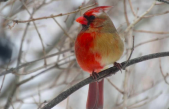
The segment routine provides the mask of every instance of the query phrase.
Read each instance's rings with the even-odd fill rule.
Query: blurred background
[[[74,54],[74,41],[81,28],[81,26],[74,20],[87,10],[94,7],[107,5],[113,7],[108,13],[125,44],[125,50],[123,56],[118,62],[122,62],[128,59],[132,49],[133,41],[133,35],[134,37],[134,50],[131,58],[134,58],[153,53],[163,52],[169,50],[169,20],[169,5],[151,0],[81,0],[6,0],[1,0],[0,3],[0,109],[39,109],[62,92],[86,78],[90,75],[80,69],[76,61]],[[155,59],[138,63],[129,67],[121,73],[119,72],[105,79],[104,96],[104,109],[169,109],[169,84],[168,73],[169,57],[163,57],[165,58]],[[72,94],[66,99],[54,107],[53,109],[85,109],[87,97],[88,85],[87,85]]]

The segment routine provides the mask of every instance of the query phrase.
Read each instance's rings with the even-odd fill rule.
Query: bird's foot
[[[93,79],[97,79],[96,80],[101,76],[99,74],[93,71],[91,75],[93,78]]]
[[[120,70],[122,74],[122,65],[120,63],[114,62],[114,66]]]

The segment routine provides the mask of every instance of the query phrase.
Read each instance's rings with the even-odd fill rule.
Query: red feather
[[[111,8],[113,7],[111,6],[101,6],[91,9],[84,13],[84,15],[88,16],[95,15],[95,13],[99,13],[101,11],[105,11],[110,9]]]
[[[99,59],[101,59],[101,55],[98,53],[92,53],[91,49],[94,47],[94,43],[93,42],[95,38],[96,34],[95,32],[91,33],[85,33],[81,32],[78,36],[75,43],[75,52],[77,61],[80,66],[83,70],[88,72],[90,73],[94,72],[92,71],[99,72],[102,68],[103,70],[103,66],[97,61],[96,62],[96,58]]]

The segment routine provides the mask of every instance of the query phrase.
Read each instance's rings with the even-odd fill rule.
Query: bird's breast
[[[123,43],[117,33],[108,33],[98,32],[94,32],[88,31],[90,32],[80,32],[76,40],[75,45],[75,52],[77,61],[80,66],[83,70],[88,72],[91,73],[94,71],[97,72],[101,71],[104,67],[106,65],[113,63],[119,59],[123,53]]]
[[[83,70],[88,72],[90,73],[94,72],[92,71],[99,72],[102,68],[103,70],[103,67],[100,62],[101,58],[102,58],[100,54],[98,53],[100,52],[93,52],[93,49],[95,45],[94,44],[95,41],[94,41],[96,37],[96,33],[94,32],[90,33],[84,32],[80,32],[78,36],[75,43],[75,53],[77,61],[79,65]]]

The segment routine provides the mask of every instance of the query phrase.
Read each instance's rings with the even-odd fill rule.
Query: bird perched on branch
[[[93,78],[97,79],[98,75],[99,72],[104,69],[105,66],[113,63],[116,67],[120,68],[120,64],[116,63],[116,61],[120,58],[123,53],[124,47],[123,43],[119,35],[118,34],[116,29],[113,23],[107,14],[106,11],[113,7],[111,6],[100,6],[95,8],[91,9],[84,13],[84,15],[76,19],[78,23],[82,24],[82,29],[78,35],[75,42],[75,53],[77,61],[80,67],[85,71],[89,73]],[[89,86],[88,96],[87,100],[86,109],[103,109],[103,80],[100,80],[102,81],[90,83]]]

